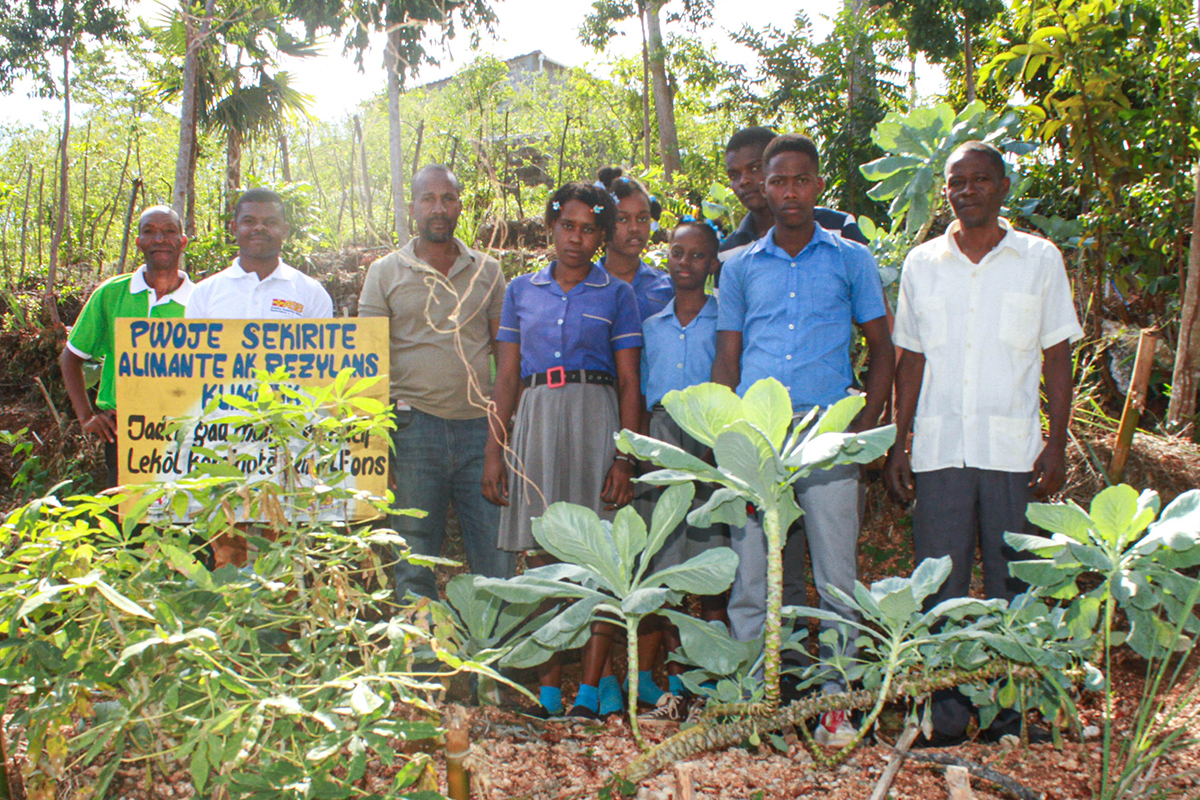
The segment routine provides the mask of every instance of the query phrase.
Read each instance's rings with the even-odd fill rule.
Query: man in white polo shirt
[[[977,543],[981,552],[986,597],[1011,599],[1025,588],[1007,569],[1018,556],[1003,540],[1005,531],[1027,532],[1026,507],[1031,497],[1046,497],[1058,491],[1065,479],[1065,453],[1072,389],[1070,344],[1082,336],[1061,254],[1051,242],[1013,229],[999,214],[1010,184],[1000,151],[979,141],[961,145],[947,160],[945,194],[956,217],[944,235],[913,249],[904,262],[893,339],[901,351],[895,378],[897,438],[884,472],[891,493],[906,501],[915,497],[913,533],[916,562],[949,554],[953,571],[927,605],[968,594]],[[936,693],[933,711],[934,744],[950,744],[966,730],[971,708],[962,694]],[[983,735],[991,739],[1020,728],[1020,716],[1003,713]],[[1039,385],[1044,378],[1049,429],[1044,441],[1040,421]],[[911,456],[906,442],[916,420]]]
[[[264,188],[254,188],[245,192],[238,200],[230,226],[239,248],[239,255],[228,268],[198,283],[189,301],[186,314],[187,318],[210,319],[263,319],[330,318],[334,315],[331,298],[320,283],[283,262],[280,258],[282,244],[289,231],[284,200],[276,193]]]
[[[264,188],[253,188],[243,193],[237,202],[230,226],[239,248],[238,256],[228,268],[198,283],[192,293],[186,312],[186,318],[211,319],[264,319],[333,318],[333,306],[330,296],[320,283],[283,262],[280,257],[282,244],[289,231],[284,201],[280,195]],[[216,537],[211,542],[216,568],[229,564],[242,567],[249,558],[245,536],[230,532]]]

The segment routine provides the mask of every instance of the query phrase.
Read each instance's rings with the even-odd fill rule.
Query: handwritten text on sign
[[[121,484],[132,484],[179,479],[208,458],[193,448],[218,448],[231,438],[239,440],[238,451],[258,455],[241,461],[238,467],[253,480],[271,479],[275,463],[271,448],[263,446],[250,426],[228,423],[233,409],[222,400],[227,396],[254,397],[256,371],[286,371],[288,385],[298,388],[330,385],[341,370],[352,369],[355,379],[382,376],[364,395],[387,404],[387,320],[380,318],[286,321],[230,320],[120,319],[116,330],[118,451]],[[334,468],[348,474],[347,487],[382,496],[387,488],[387,437],[365,435],[349,442],[335,460]],[[187,418],[180,434],[173,434],[169,420]],[[370,507],[349,509],[351,517],[364,516]],[[219,410],[206,416],[203,411],[214,399]]]

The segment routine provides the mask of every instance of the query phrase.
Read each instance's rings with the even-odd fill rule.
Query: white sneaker
[[[664,693],[659,699],[653,709],[637,715],[639,723],[680,723],[687,717],[687,700],[670,693]]]
[[[822,714],[818,725],[814,733],[814,737],[817,743],[823,746],[840,748],[850,744],[857,732],[845,711],[837,710]]]

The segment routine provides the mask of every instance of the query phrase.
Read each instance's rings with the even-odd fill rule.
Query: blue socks
[[[669,692],[676,697],[681,697],[687,692],[679,675],[668,675],[669,685]]]
[[[557,687],[547,686],[541,686],[539,689],[539,700],[542,706],[546,708],[552,715],[559,716],[563,714],[564,710],[562,699],[561,689]]]
[[[655,706],[664,693],[660,687],[654,682],[652,671],[648,670],[639,670],[638,675],[639,679],[638,698],[641,702],[651,706]]]
[[[575,705],[583,706],[593,711],[597,711],[598,705],[598,687],[586,684],[580,684],[575,700]]]
[[[599,685],[599,715],[605,715],[622,711],[624,707],[624,700],[620,685],[615,676],[608,676],[600,678]]]

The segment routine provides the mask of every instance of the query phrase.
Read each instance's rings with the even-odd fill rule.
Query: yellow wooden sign
[[[377,381],[361,395],[388,404],[388,324],[385,318],[344,318],[284,321],[263,320],[117,319],[115,346],[119,479],[122,485],[179,480],[210,457],[196,448],[219,451],[232,435],[232,451],[251,457],[237,461],[250,482],[276,479],[271,443],[258,440],[246,426],[230,425],[229,418],[242,415],[222,401],[227,396],[255,397],[257,371],[286,371],[284,384],[300,390],[332,384],[342,369],[354,370],[352,381],[379,376]],[[364,436],[348,443],[334,459],[334,469],[347,473],[344,487],[382,497],[387,489],[388,445],[387,436]],[[366,503],[353,501],[353,507],[333,506],[322,517],[360,519],[375,512]],[[151,508],[151,516],[169,513],[165,508]],[[298,451],[303,442],[292,442],[290,448]],[[204,413],[216,400],[217,410]]]

